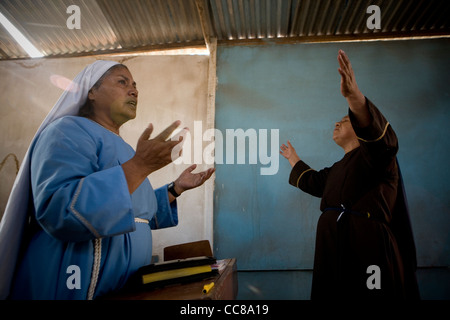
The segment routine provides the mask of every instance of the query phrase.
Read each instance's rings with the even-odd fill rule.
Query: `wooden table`
[[[120,300],[232,300],[236,299],[238,290],[237,269],[236,258],[224,260],[225,268],[218,273],[218,275],[201,281],[183,284],[172,285],[147,291],[120,293],[108,297],[105,299]],[[203,286],[214,282],[214,285],[208,293],[203,293]]]

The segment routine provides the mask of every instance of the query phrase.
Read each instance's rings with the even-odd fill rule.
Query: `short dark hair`
[[[89,117],[93,115],[93,105],[89,97],[86,97],[86,101],[85,102],[80,108],[78,114],[78,116],[85,117]],[[126,65],[120,64],[116,64],[107,70],[99,79],[93,86],[89,91],[93,89],[98,89],[101,85],[106,77],[110,75],[113,71],[120,68],[124,68],[128,69]]]

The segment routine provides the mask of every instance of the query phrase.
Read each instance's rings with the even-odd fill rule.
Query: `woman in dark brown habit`
[[[343,51],[339,49],[338,58],[341,80],[341,92],[348,102],[349,108],[348,114],[335,124],[333,139],[345,152],[345,156],[330,167],[317,171],[302,161],[289,141],[281,146],[281,154],[288,160],[292,167],[288,183],[314,196],[322,198],[320,208],[322,212],[317,225],[315,253],[311,299],[364,299],[368,298],[397,299],[419,299],[419,294],[415,275],[416,263],[415,247],[408,214],[401,176],[396,158],[398,143],[396,135],[390,124],[372,102],[366,98],[358,88],[350,61]]]

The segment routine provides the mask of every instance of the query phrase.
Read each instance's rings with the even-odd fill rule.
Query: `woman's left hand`
[[[192,173],[192,171],[196,169],[197,165],[193,164],[181,173],[181,175],[175,180],[175,184],[174,188],[177,193],[180,194],[185,191],[201,186],[206,180],[208,180],[215,171],[215,168],[211,168],[201,172],[197,173]]]

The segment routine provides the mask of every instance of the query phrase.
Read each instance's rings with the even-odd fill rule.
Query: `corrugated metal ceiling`
[[[450,36],[450,1],[428,0],[417,1],[405,0],[249,0],[0,0],[0,10],[46,57],[56,57],[108,53],[141,51],[180,47],[204,45],[205,38],[216,37],[219,44],[240,44],[263,43],[270,41],[282,42],[360,40],[400,37],[431,36]],[[19,59],[28,57],[25,51],[15,42],[4,28],[0,25],[0,59]],[[381,30],[367,28],[366,23],[371,14],[365,12],[370,5],[378,5],[381,12]],[[66,12],[70,5],[77,5],[80,9],[81,29],[69,29],[65,23],[71,14]]]

